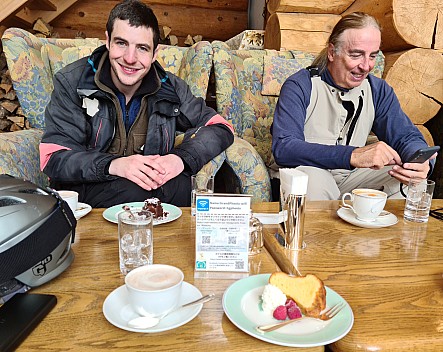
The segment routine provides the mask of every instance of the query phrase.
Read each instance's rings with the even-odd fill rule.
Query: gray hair
[[[339,21],[334,27],[330,35],[326,46],[318,55],[313,62],[312,65],[318,67],[320,74],[326,70],[328,62],[328,50],[329,44],[333,44],[336,52],[339,50],[342,43],[342,35],[346,30],[351,29],[360,29],[369,27],[373,27],[381,31],[381,28],[377,20],[372,16],[368,14],[361,12],[354,12],[342,17]]]

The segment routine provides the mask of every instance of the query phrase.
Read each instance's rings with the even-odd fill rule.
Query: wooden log
[[[382,44],[381,49],[384,51],[398,51],[405,50],[415,47],[438,49],[443,48],[443,8],[441,0],[380,0],[376,1],[357,0],[342,14],[344,15],[351,12],[360,11],[368,13],[374,16],[378,20],[382,27]]]
[[[299,0],[270,0],[267,4],[267,9],[271,15],[276,12],[294,13],[298,12],[303,13],[317,13],[336,14],[340,14],[346,10],[355,0],[331,0],[327,1]]]
[[[188,34],[195,35],[202,35],[207,41],[217,40],[226,40],[247,29],[248,19],[247,7],[248,0],[229,1],[213,0],[209,2],[205,0],[180,0],[170,1],[163,0],[154,2],[144,1],[152,8],[158,19],[160,27],[167,26],[172,29],[171,33],[180,38],[186,38]],[[80,30],[86,33],[88,37],[104,38],[105,27],[108,15],[112,8],[121,1],[101,0],[84,0],[72,6],[51,23],[55,30],[63,38],[72,38],[74,33]]]
[[[341,16],[332,14],[314,14],[292,13],[281,13],[277,12],[270,16],[266,26],[264,41],[264,46],[266,49],[285,50],[300,50],[310,52],[315,54],[320,52],[325,46],[331,32],[336,23],[340,20]]]
[[[433,146],[435,145],[435,143],[432,135],[428,128],[423,125],[416,125],[420,132],[421,132],[425,139],[428,144],[428,145]]]
[[[385,53],[385,69],[383,77],[388,84],[392,86],[400,102],[402,108],[415,124],[423,124],[436,115],[443,103],[443,55],[437,51],[430,49],[415,48],[404,52]]]

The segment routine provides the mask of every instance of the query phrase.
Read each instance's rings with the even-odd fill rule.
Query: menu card
[[[249,218],[250,220],[250,205],[251,197],[247,195],[235,195],[215,194],[197,194],[196,199],[196,248],[195,271],[236,272],[248,272]]]

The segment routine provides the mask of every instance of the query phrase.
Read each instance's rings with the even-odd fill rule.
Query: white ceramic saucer
[[[140,316],[132,310],[128,300],[127,290],[124,284],[108,295],[103,304],[103,314],[108,321],[115,326],[124,330],[135,332],[152,333],[165,331],[173,329],[185,324],[197,316],[200,312],[204,304],[199,304],[181,309],[168,315],[159,322],[159,324],[153,327],[145,329],[137,329],[129,327],[127,324],[130,320]],[[202,297],[202,295],[198,288],[187,282],[183,282],[181,295],[179,305],[195,300]]]
[[[375,221],[371,222],[367,222],[359,220],[351,209],[342,207],[337,210],[338,216],[342,219],[352,224],[360,227],[369,228],[377,228],[386,227],[394,225],[398,222],[398,218],[393,214],[387,211],[383,211],[382,215],[378,216]]]
[[[92,208],[89,204],[78,202],[77,208],[74,213],[75,218],[78,220],[89,213],[92,209]]]

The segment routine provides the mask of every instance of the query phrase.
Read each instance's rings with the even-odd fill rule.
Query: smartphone
[[[422,163],[429,159],[430,157],[440,150],[440,146],[434,146],[432,147],[422,148],[416,151],[413,155],[407,162],[410,163]]]
[[[51,310],[56,304],[57,300],[55,295],[41,294],[17,293],[10,299],[0,307],[0,351],[4,352],[9,351],[14,351],[20,344],[32,331]]]

